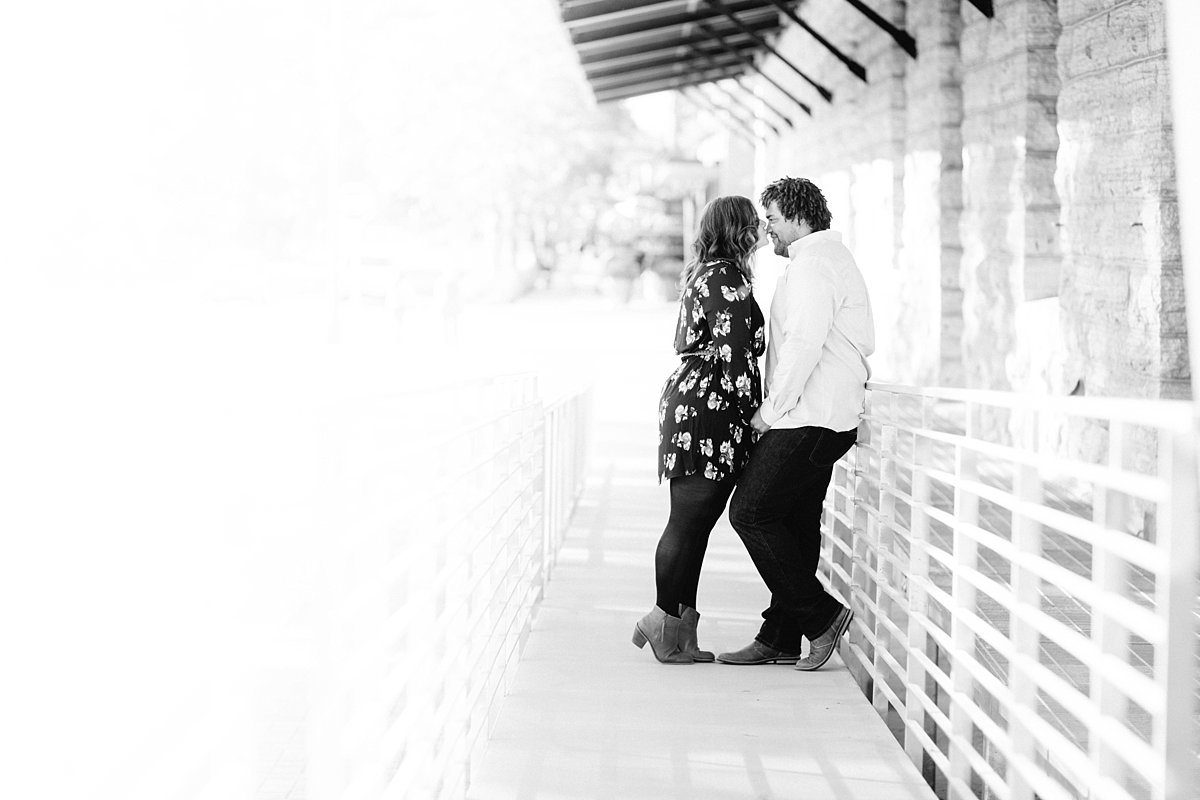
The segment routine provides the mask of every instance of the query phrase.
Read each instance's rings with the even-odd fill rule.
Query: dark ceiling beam
[[[756,35],[752,35],[761,44],[764,49],[773,55],[809,84],[828,102],[832,102],[833,96],[831,91],[811,78],[771,46],[767,41]],[[719,10],[737,27],[745,32],[746,30],[731,8],[720,0],[704,0],[707,4]]]
[[[640,54],[648,51],[695,44],[703,44],[711,39],[706,35],[694,34],[682,36],[675,30],[666,35],[660,34],[650,37],[636,36],[599,42],[576,48],[579,54],[581,64],[587,65],[594,62]],[[758,46],[756,42],[730,26],[727,33],[727,39],[739,48],[752,47],[757,50]],[[779,29],[777,20],[770,20],[751,27],[756,33],[765,34]]]
[[[758,100],[784,122],[789,129],[795,127],[790,119],[760,98]],[[753,97],[755,93],[746,86],[740,77],[736,77],[732,80],[747,94]],[[700,56],[711,63],[712,59],[703,54]],[[780,131],[771,126],[778,137]],[[758,116],[755,112],[751,111],[754,116]]]
[[[686,7],[686,0],[645,0],[639,3],[632,3],[627,0],[583,0],[583,2],[566,2],[561,5],[560,14],[563,21],[569,24],[584,20],[613,15],[629,15],[647,12],[657,6],[661,8]]]
[[[779,129],[760,115],[753,109],[748,106],[743,100],[718,83],[705,84],[718,92],[732,103],[750,115],[751,120],[756,120],[760,121],[774,133],[777,138],[780,134]],[[703,92],[703,89],[697,90]]]
[[[715,116],[719,118],[727,118],[737,125],[738,129],[744,132],[744,137],[752,146],[756,146],[759,138],[752,126],[732,112],[716,103],[695,86],[679,93],[693,98],[704,106]]]
[[[641,79],[626,79],[609,83],[603,86],[592,86],[599,101],[603,95],[637,89],[638,95],[715,81],[731,77],[740,73],[730,70],[705,71],[676,75],[663,75]]]
[[[743,92],[752,97],[770,111],[786,125],[790,129],[794,128],[794,124],[790,117],[785,115],[757,93],[750,87],[746,85],[741,76],[732,79],[742,90]]]
[[[994,18],[994,9],[992,0],[967,0],[989,19]]]
[[[811,108],[805,103],[794,96],[784,87],[760,69],[752,59],[740,55],[740,59],[749,68],[756,72],[768,82],[787,97],[808,115],[812,115]],[[724,37],[711,28],[705,25],[697,26],[730,52],[735,52]]]
[[[917,48],[916,43],[912,36],[905,31],[896,27],[869,7],[859,0],[845,0],[851,5],[862,13],[875,24],[886,32],[913,58],[917,58]]]
[[[843,53],[835,46],[795,13],[795,11],[781,0],[770,0],[773,4],[797,25],[804,30],[831,53],[849,69],[853,74],[864,82],[867,82],[867,71],[863,66]]]
[[[718,70],[724,73],[735,69],[739,73],[744,71],[739,62],[726,57],[719,62],[711,62],[701,59],[679,60],[650,67],[632,69],[601,76],[589,76],[588,81],[595,90],[603,89],[615,83],[642,82],[664,78]]]
[[[682,89],[677,91],[677,95],[701,112],[712,114],[718,118],[718,123],[725,127],[729,132],[742,138],[753,146],[758,146],[753,134],[747,132],[739,125],[730,122],[707,102],[707,98],[703,98],[703,102],[692,97],[689,92]]]
[[[591,63],[582,66],[586,77],[591,78],[633,69],[650,67],[669,64],[692,57],[708,56],[709,58],[728,57],[720,48],[705,49],[695,46],[675,46],[656,50],[641,54]],[[752,49],[742,53],[753,53]]]
[[[572,28],[570,34],[573,43],[580,45],[626,35],[650,33],[667,29],[679,29],[687,25],[716,21],[722,17],[722,13],[698,10],[694,12],[687,11],[648,18],[640,21],[616,25],[596,25],[592,30]],[[756,20],[761,20],[767,12],[772,19],[777,19],[777,13],[774,8],[757,0],[731,0],[730,6],[735,12],[744,12]]]
[[[595,91],[597,102],[607,102],[682,88],[696,85],[729,76],[702,77],[692,76],[643,83],[627,86]]]

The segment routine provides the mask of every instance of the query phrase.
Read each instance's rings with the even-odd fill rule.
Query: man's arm
[[[825,272],[810,264],[788,276],[785,286],[785,314],[783,343],[779,350],[769,394],[759,411],[758,418],[769,428],[796,406],[806,383],[819,362],[822,350],[832,328],[836,311],[837,298],[834,284]]]

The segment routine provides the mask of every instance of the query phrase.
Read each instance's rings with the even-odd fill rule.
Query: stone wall
[[[1086,394],[1146,397],[1190,397],[1182,269],[1179,242],[1164,16],[1161,0],[1060,0],[1058,12],[1063,26],[1058,51],[1062,88],[1059,103],[1061,142],[1057,178],[1063,209],[1063,337],[1066,343],[1068,376],[1080,382]]]
[[[807,81],[773,55],[763,61],[765,72],[813,110],[806,116],[780,90],[760,81],[762,97],[791,115],[796,124],[760,153],[756,185],[783,175],[810,177],[823,187],[834,215],[834,228],[842,231],[868,279],[876,307],[879,350],[872,363],[878,379],[1044,393],[1160,397],[1188,396],[1189,378],[1161,0],[996,0],[993,19],[963,0],[873,0],[869,5],[915,39],[918,56],[912,59],[891,36],[844,0],[808,0],[796,7],[803,20],[869,73],[865,83],[800,26],[791,23],[776,44],[781,55],[835,96],[828,104]]]

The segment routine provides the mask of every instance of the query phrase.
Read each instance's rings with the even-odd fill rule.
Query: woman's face
[[[763,246],[767,243],[767,224],[765,220],[756,217],[757,235],[755,245],[755,249],[761,248]]]

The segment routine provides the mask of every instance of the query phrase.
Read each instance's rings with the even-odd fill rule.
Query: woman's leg
[[[657,605],[670,616],[678,616],[680,603],[695,608],[698,583],[710,533],[723,512],[734,487],[734,480],[714,481],[697,474],[670,479],[671,508],[669,518],[658,545],[655,556]]]

